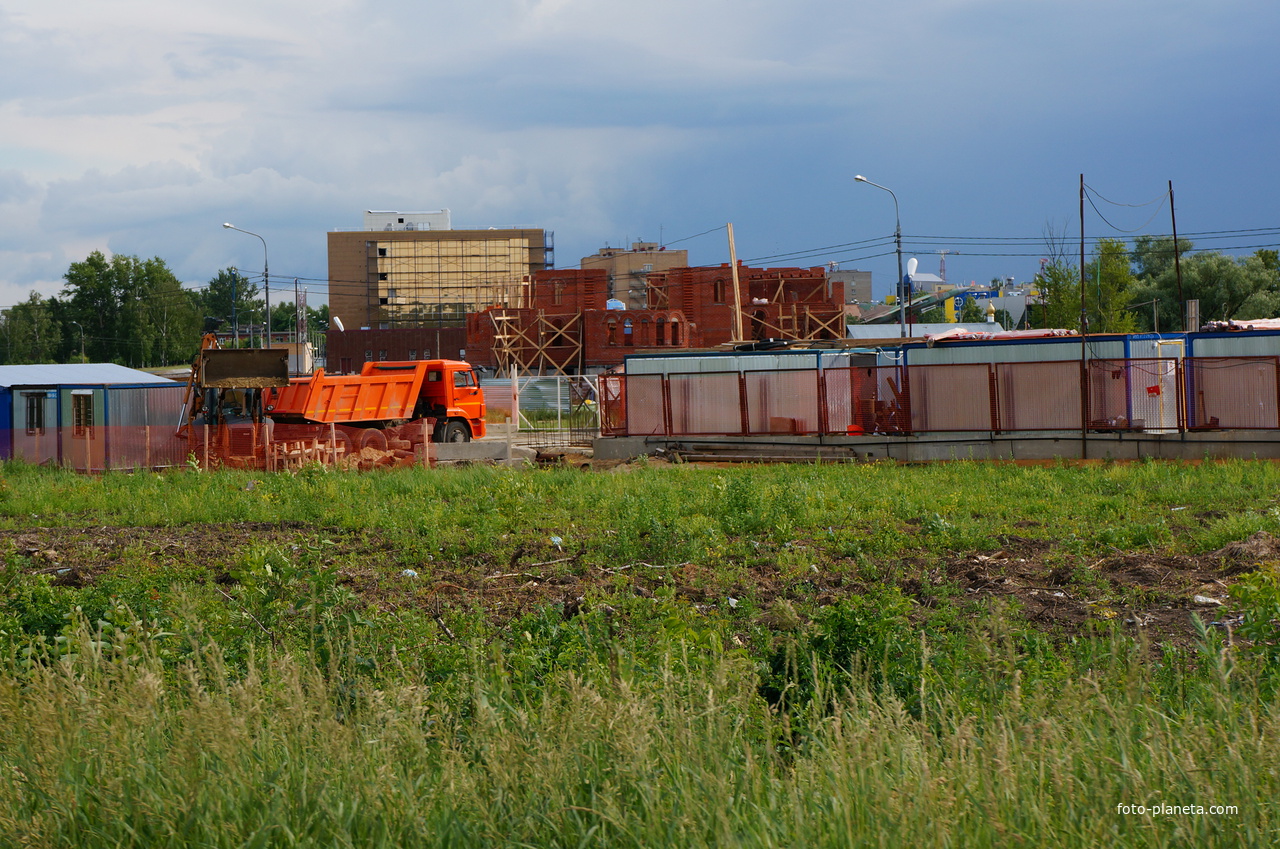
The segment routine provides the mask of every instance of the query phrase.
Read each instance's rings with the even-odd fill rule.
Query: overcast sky
[[[892,287],[894,208],[890,195],[852,180],[859,173],[897,193],[907,253],[934,274],[943,249],[951,282],[1035,274],[1046,227],[1078,236],[1078,177],[1109,202],[1144,205],[1174,188],[1178,231],[1204,246],[1244,252],[1278,243],[1279,4],[1272,0],[648,0],[490,0],[478,4],[429,0],[61,0],[0,0],[0,306],[60,290],[67,266],[94,251],[163,258],[186,283],[200,286],[224,267],[261,268],[262,243],[220,227],[227,220],[266,239],[273,281],[299,278],[323,299],[327,229],[359,229],[363,209],[451,210],[455,228],[530,227],[554,231],[557,266],[571,267],[600,248],[645,239],[688,249],[692,265],[728,261],[724,224],[733,221],[739,257],[759,266],[840,264],[873,272],[877,298]],[[1090,207],[1084,227],[1088,236],[1170,232],[1168,206],[1108,206],[1097,200],[1107,222]]]

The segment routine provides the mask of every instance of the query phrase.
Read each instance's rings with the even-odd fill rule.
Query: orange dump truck
[[[453,360],[395,361],[367,362],[359,375],[329,375],[319,368],[311,377],[291,379],[288,386],[269,390],[265,400],[265,411],[275,422],[283,424],[314,423],[340,425],[357,437],[357,446],[379,442],[378,433],[412,421],[430,418],[435,422],[431,437],[434,442],[463,442],[484,436],[486,407],[483,391],[470,364]]]

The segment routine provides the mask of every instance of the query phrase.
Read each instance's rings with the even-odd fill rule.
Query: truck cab
[[[486,432],[484,395],[472,366],[466,362],[449,360],[429,361],[414,417],[435,417],[436,423],[433,440],[437,442],[461,442],[483,437]],[[383,363],[369,363],[366,367],[383,365]]]

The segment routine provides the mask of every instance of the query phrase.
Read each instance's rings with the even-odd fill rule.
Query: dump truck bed
[[[288,386],[276,391],[268,413],[280,421],[292,418],[321,423],[347,423],[392,421],[412,418],[429,366],[439,368],[439,361],[421,361],[408,363],[367,362],[360,375],[329,375],[319,368],[311,377],[293,379]]]

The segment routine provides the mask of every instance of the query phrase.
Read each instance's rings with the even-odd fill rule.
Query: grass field
[[[645,462],[603,470],[462,468],[359,474],[307,469],[295,475],[184,472],[90,477],[20,465],[0,466],[0,757],[0,845],[29,846],[1258,846],[1277,843],[1280,574],[1280,467],[1260,462],[1020,467],[993,464],[706,467]]]

